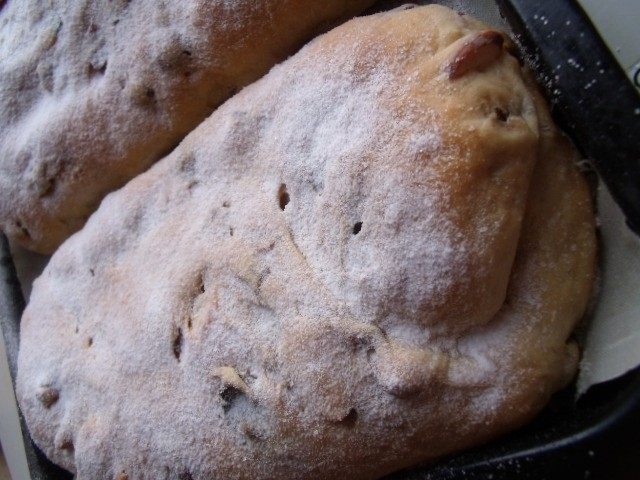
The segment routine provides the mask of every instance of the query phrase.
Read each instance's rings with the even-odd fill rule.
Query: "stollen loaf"
[[[529,421],[576,372],[579,350],[570,337],[590,298],[595,272],[595,221],[588,187],[575,165],[580,156],[554,124],[535,86],[513,55],[506,35],[441,6],[425,6],[357,18],[316,39],[258,82],[242,90],[193,131],[171,154],[106,199],[84,227],[56,252],[37,282],[22,320],[17,393],[31,436],[51,460],[76,474],[78,479],[371,479],[490,440]]]
[[[177,1],[137,0],[10,0],[0,8],[0,229],[14,241],[40,253],[50,253],[70,235],[81,227],[107,193],[118,188],[166,154],[221,103],[240,88],[257,79],[319,31],[368,7],[374,0],[186,0]]]

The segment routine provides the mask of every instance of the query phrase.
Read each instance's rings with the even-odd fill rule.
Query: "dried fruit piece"
[[[40,391],[36,395],[37,399],[42,403],[44,407],[48,409],[56,403],[59,399],[59,391],[56,389],[49,386],[43,386]]]

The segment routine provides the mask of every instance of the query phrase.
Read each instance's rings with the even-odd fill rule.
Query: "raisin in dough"
[[[429,6],[356,19],[319,38],[255,84],[243,90],[192,132],[174,152],[116,193],[110,194],[82,230],[59,249],[36,284],[23,318],[18,380],[18,398],[34,440],[54,462],[76,473],[78,479],[144,478],[239,479],[369,479],[482,442],[527,422],[575,372],[579,351],[568,338],[585,310],[594,277],[594,221],[588,188],[574,165],[577,153],[550,121],[546,107],[497,32],[445,8]]]
[[[371,4],[374,0],[213,0],[164,1],[10,0],[0,11],[0,230],[29,249],[49,254],[67,237],[80,228],[108,192],[120,187],[160,158],[237,89],[255,80],[319,29],[340,18],[351,16]]]

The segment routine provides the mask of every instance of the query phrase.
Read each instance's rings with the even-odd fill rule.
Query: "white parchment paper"
[[[598,204],[601,238],[601,272],[600,293],[586,339],[578,382],[578,394],[584,393],[590,386],[619,376],[640,364],[640,238],[636,236],[626,227],[623,215],[606,189],[601,186],[598,192]]]

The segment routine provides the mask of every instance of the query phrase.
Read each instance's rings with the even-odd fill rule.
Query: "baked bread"
[[[545,105],[515,58],[507,52],[503,35],[474,20],[436,5],[357,18],[321,37],[223,105],[167,157],[105,200],[83,229],[60,248],[36,283],[22,322],[17,394],[33,439],[53,461],[84,479],[164,478],[177,479],[369,479],[485,441],[527,422],[575,374],[579,350],[569,337],[585,310],[594,278],[594,217],[587,185],[575,167],[576,151],[551,122]]]
[[[293,52],[304,41],[337,20],[357,14],[374,0],[217,0],[159,1],[11,0],[0,10],[0,229],[17,242],[40,253],[50,253],[82,225],[107,193],[121,186],[169,152],[189,132],[238,89],[262,76],[269,68]]]

